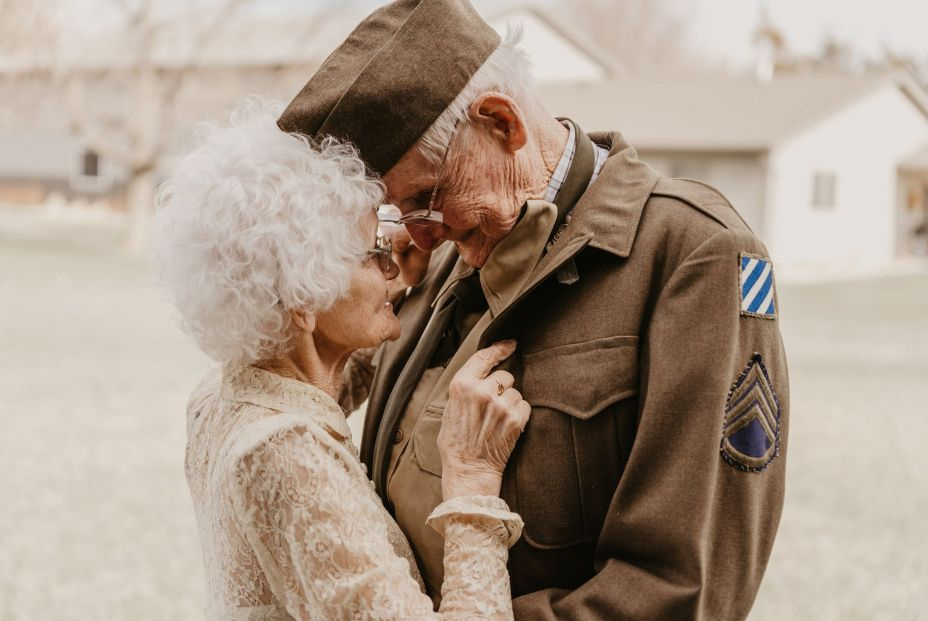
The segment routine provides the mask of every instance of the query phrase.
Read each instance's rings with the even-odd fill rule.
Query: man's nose
[[[406,228],[410,236],[417,247],[425,251],[431,251],[443,241],[441,234],[444,227],[438,224],[407,224]]]

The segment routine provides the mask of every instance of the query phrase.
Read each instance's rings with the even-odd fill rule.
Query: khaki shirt
[[[556,219],[556,205],[542,201],[529,201],[524,215],[509,234],[495,247],[480,272],[480,284],[489,306],[486,312],[471,313],[464,321],[466,332],[456,353],[447,365],[427,369],[418,383],[400,420],[390,457],[387,482],[388,498],[396,509],[396,520],[413,543],[425,581],[437,601],[443,577],[443,542],[436,532],[425,525],[425,519],[442,500],[441,481],[441,462],[437,446],[437,436],[441,426],[441,418],[448,399],[448,386],[454,375],[476,350],[485,326],[511,302],[540,259]],[[454,283],[473,274],[474,270],[460,260],[440,291],[434,306],[442,303]]]

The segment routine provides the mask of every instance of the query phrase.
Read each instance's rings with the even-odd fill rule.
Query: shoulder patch
[[[771,260],[766,258],[746,253],[739,253],[740,295],[740,305],[741,315],[766,319],[775,319],[776,314],[775,287]]]
[[[779,452],[780,406],[760,353],[755,353],[729,392],[722,429],[721,456],[729,465],[746,472],[761,472],[772,462]]]

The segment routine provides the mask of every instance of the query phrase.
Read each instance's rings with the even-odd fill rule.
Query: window
[[[93,195],[104,194],[111,191],[114,183],[113,170],[110,162],[97,151],[84,145],[78,145],[73,152],[73,168],[69,179],[71,189],[78,193]]]
[[[825,173],[819,172],[814,175],[813,181],[812,202],[812,208],[818,210],[829,210],[833,209],[835,205],[836,183],[836,177],[834,173]]]
[[[94,177],[98,177],[100,173],[99,166],[99,156],[94,150],[87,150],[83,153],[82,160],[82,172],[83,176]]]

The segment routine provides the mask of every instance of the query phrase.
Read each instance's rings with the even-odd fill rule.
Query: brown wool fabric
[[[599,176],[572,207],[570,222],[556,242],[486,325],[478,325],[480,348],[503,338],[515,338],[519,349],[505,365],[533,412],[503,475],[501,497],[525,521],[521,539],[509,550],[509,564],[515,621],[584,620],[644,620],[743,621],[749,614],[772,548],[783,505],[789,418],[789,380],[778,321],[747,316],[741,312],[739,254],[770,255],[722,195],[697,181],[663,178],[639,159],[620,134],[597,134],[589,137],[611,150]],[[441,502],[440,461],[436,440],[445,404],[431,393],[391,426],[386,405],[433,312],[432,302],[453,275],[458,256],[453,245],[445,244],[434,253],[426,279],[397,306],[402,335],[381,348],[370,392],[360,455],[372,473],[385,470],[404,484],[384,491],[423,571],[429,596],[439,597],[439,586],[429,576],[430,559],[443,558],[441,538],[427,540],[408,528]],[[779,453],[759,471],[745,471],[723,451],[723,429],[733,392],[757,356],[762,359],[770,385],[751,388],[773,394],[779,406]],[[391,463],[376,451],[379,434],[392,435],[402,429],[409,457]],[[579,279],[563,285],[555,274],[572,260]]]
[[[500,37],[479,15],[467,0],[400,0],[380,8],[367,17],[329,57],[281,115],[278,124],[284,131],[300,133],[315,139],[331,136],[352,142],[373,173],[385,174],[425,132],[461,91],[473,75],[500,43]]]

